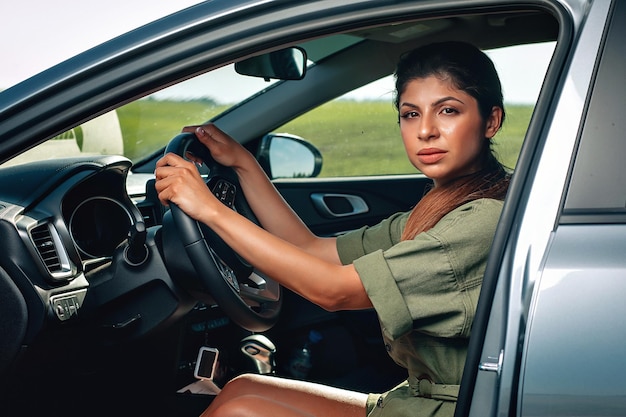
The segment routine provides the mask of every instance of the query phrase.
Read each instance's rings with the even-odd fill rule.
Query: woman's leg
[[[228,383],[200,417],[219,416],[318,416],[365,417],[367,394],[355,392],[313,383],[270,376],[248,374],[237,377]]]

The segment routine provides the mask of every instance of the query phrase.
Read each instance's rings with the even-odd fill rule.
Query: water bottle
[[[317,343],[322,339],[322,335],[317,331],[311,330],[308,335],[308,339],[301,348],[294,350],[289,362],[288,371],[292,376],[298,379],[306,379],[313,365],[311,351],[312,346]]]

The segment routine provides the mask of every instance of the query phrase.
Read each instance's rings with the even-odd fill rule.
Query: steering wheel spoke
[[[240,294],[241,289],[237,275],[233,269],[217,255],[213,249],[209,247],[209,252],[214,262],[222,276],[225,281],[231,286],[233,290]]]
[[[240,293],[242,298],[256,302],[260,304],[271,302],[276,302],[280,299],[281,293],[280,285],[275,281],[265,277],[260,272],[253,270],[246,280],[240,283]]]

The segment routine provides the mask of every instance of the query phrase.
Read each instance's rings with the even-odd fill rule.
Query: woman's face
[[[481,167],[483,147],[487,145],[485,141],[494,136],[500,127],[502,112],[499,107],[494,107],[488,120],[482,120],[476,99],[462,90],[457,89],[449,79],[441,79],[435,76],[411,80],[407,85],[399,100],[400,129],[407,154],[412,164],[435,182],[435,186],[442,185],[451,180],[478,171]]]

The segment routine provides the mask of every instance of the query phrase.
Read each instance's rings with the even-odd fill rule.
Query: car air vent
[[[44,224],[35,228],[30,232],[38,252],[45,264],[47,268],[51,273],[56,272],[60,272],[62,269],[60,261],[48,224]]]
[[[62,249],[60,240],[58,233],[54,227],[48,223],[44,223],[30,230],[31,238],[40,256],[51,276],[55,279],[67,278],[71,272],[69,264],[69,259],[66,253]]]

